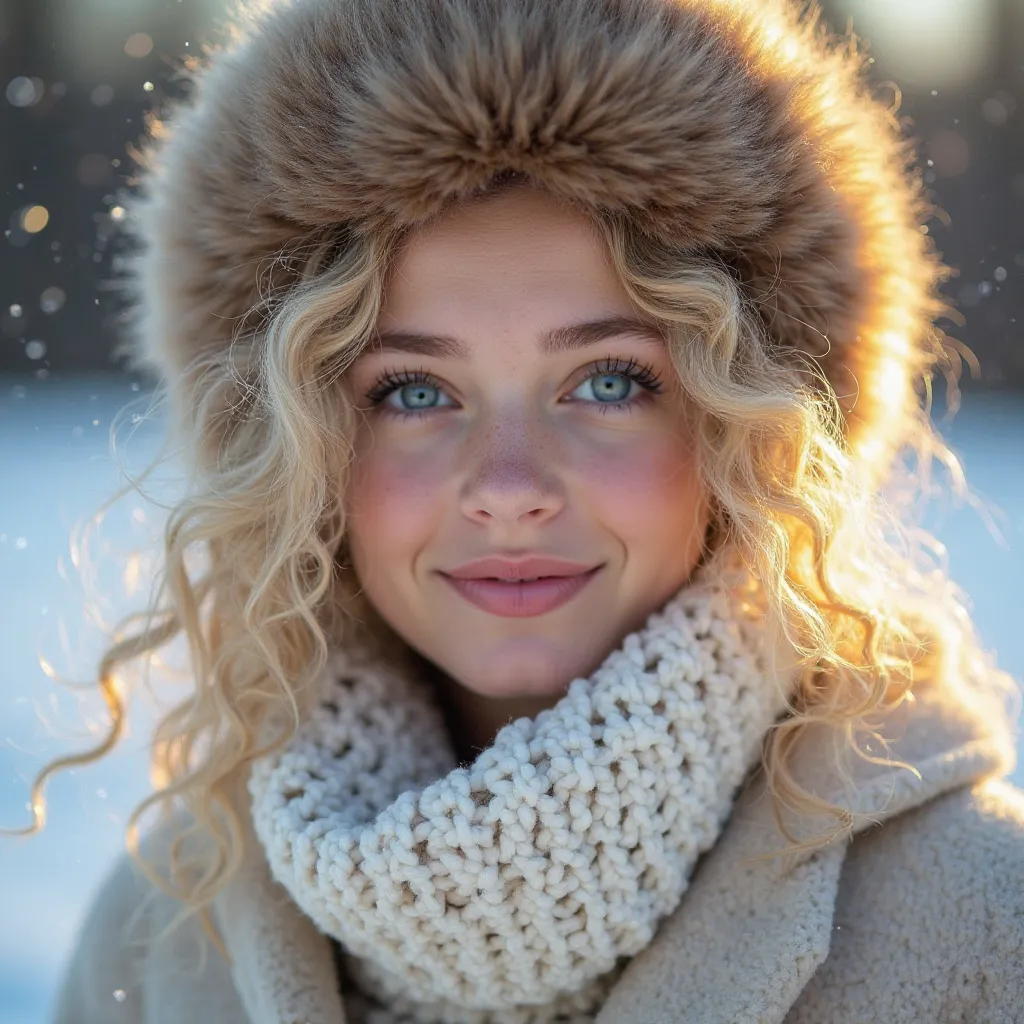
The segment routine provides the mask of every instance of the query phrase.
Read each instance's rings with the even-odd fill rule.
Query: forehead
[[[522,328],[537,331],[596,314],[630,313],[635,309],[610,262],[604,244],[585,218],[539,190],[518,188],[493,198],[466,203],[430,226],[412,235],[396,258],[388,277],[379,327],[458,334],[456,328],[489,330]]]

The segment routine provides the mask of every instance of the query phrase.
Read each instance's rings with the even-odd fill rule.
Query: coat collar
[[[702,862],[678,910],[665,921],[651,945],[632,960],[597,1019],[597,1024],[667,1024],[728,1024],[781,1022],[828,952],[840,872],[849,841],[837,841],[817,851],[784,858],[773,856],[787,844],[777,828],[763,784],[754,780],[738,797],[730,823]],[[793,770],[800,782],[820,795],[852,809],[854,834],[976,779],[1008,770],[1015,754],[1007,730],[961,694],[938,689],[923,692],[899,708],[885,723],[890,755],[877,764],[841,751],[838,732],[822,725],[807,731],[795,755]],[[232,961],[232,976],[252,1024],[338,1024],[345,1020],[330,942],[272,878],[246,812],[246,850],[242,868],[214,901],[214,915]]]

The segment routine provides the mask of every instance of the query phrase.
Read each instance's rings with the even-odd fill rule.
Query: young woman
[[[910,521],[913,491],[936,458],[959,468],[929,424],[929,382],[937,370],[956,382],[953,348],[934,325],[945,272],[922,225],[929,208],[890,109],[870,94],[855,46],[830,38],[812,10],[780,0],[302,0],[242,10],[226,45],[195,67],[195,94],[153,129],[128,224],[142,245],[127,263],[138,299],[131,348],[138,364],[162,373],[191,485],[166,526],[162,588],[145,630],[121,636],[101,665],[116,741],[124,714],[114,674],[182,635],[190,650],[195,688],[157,727],[152,752],[163,786],[133,817],[129,848],[90,911],[58,999],[57,1024],[433,1022],[1004,1022],[1024,1020],[1024,796],[1002,780],[1014,758],[1007,678],[982,650],[962,602]],[[137,845],[142,812],[167,811]]]

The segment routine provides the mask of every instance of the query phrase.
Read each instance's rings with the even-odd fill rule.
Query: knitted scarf
[[[660,921],[678,906],[698,857],[715,844],[739,786],[759,758],[763,736],[785,707],[789,684],[774,661],[781,648],[768,641],[763,618],[727,589],[698,578],[699,571],[667,604],[620,644],[588,678],[576,678],[553,707],[505,725],[470,765],[457,765],[441,711],[425,683],[390,664],[349,651],[333,654],[318,709],[284,750],[255,762],[249,783],[254,826],[274,876],[321,931],[337,940],[349,1023],[534,1024],[591,1020],[628,960],[650,942]]]

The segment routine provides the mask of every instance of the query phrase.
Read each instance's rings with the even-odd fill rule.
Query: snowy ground
[[[115,486],[116,475],[107,451],[111,416],[129,401],[146,401],[125,382],[85,381],[72,384],[0,381],[0,571],[0,827],[15,827],[27,822],[26,802],[33,774],[50,758],[93,742],[103,726],[102,704],[91,694],[79,699],[50,680],[39,663],[42,657],[61,677],[87,682],[100,648],[100,633],[82,614],[83,584],[69,554],[69,532],[75,523],[94,510]],[[58,776],[49,787],[49,821],[43,835],[29,840],[0,838],[0,921],[0,1024],[45,1024],[57,977],[93,889],[121,849],[125,815],[149,789],[143,749],[152,712],[143,704],[122,747],[99,765]],[[1018,583],[1024,576],[1024,399],[981,397],[969,399],[948,436],[964,459],[975,493],[1002,510],[994,515],[1006,545],[993,538],[978,512],[967,507],[934,514],[932,521],[948,548],[952,575],[971,595],[982,635],[1007,670],[1024,680],[1024,597]],[[108,596],[125,593],[107,563],[152,536],[152,523],[137,499],[126,499],[110,514],[100,538],[114,547],[100,550],[98,586]],[[155,431],[143,422],[129,448],[129,467],[137,470],[154,449]],[[122,597],[103,610],[105,622],[144,599],[144,571],[134,598]],[[1024,785],[1024,769],[1014,777]]]

